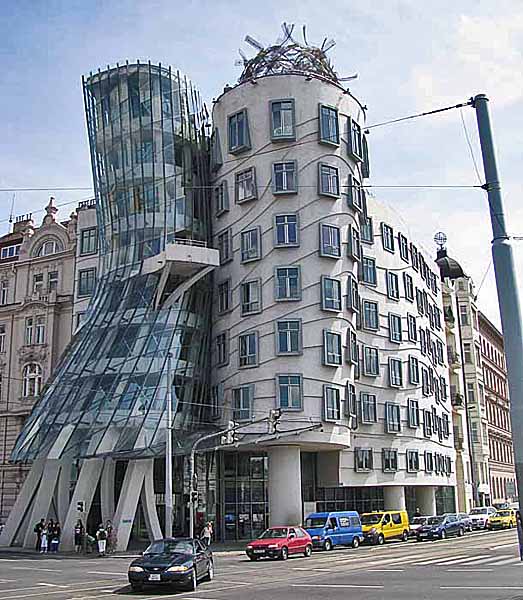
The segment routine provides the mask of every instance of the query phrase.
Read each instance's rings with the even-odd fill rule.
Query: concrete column
[[[385,510],[406,510],[405,494],[404,486],[384,486],[384,506]]]
[[[419,508],[422,515],[436,515],[436,499],[435,495],[436,491],[436,486],[421,486],[416,489],[416,504]]]
[[[110,458],[106,458],[105,460],[100,482],[100,490],[101,508],[102,520],[105,524],[108,520],[112,520],[115,512],[115,468],[116,464],[114,460]]]
[[[147,472],[146,472],[142,489],[141,500],[142,508],[150,540],[152,541],[163,538],[156,507],[156,500],[154,490],[154,478],[153,465]]]
[[[269,499],[269,520],[271,526],[282,525],[301,524],[302,520],[301,466],[299,446],[276,446],[268,449],[269,467],[268,493]]]
[[[61,466],[56,493],[56,500],[58,516],[58,520],[62,525],[65,521],[69,505],[69,499],[71,479],[72,460],[69,456],[61,460]]]

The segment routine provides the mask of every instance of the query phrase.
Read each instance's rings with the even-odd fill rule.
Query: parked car
[[[513,509],[497,510],[496,514],[489,518],[488,524],[487,526],[489,530],[495,529],[512,528],[516,526],[516,511]]]
[[[487,507],[479,507],[471,509],[469,515],[471,520],[471,524],[473,529],[487,529],[490,518],[496,514],[496,511],[494,507],[489,506]]]
[[[415,537],[418,529],[423,525],[425,525],[430,517],[428,516],[415,516],[410,520],[409,529],[409,537]]]
[[[302,527],[295,527],[274,527],[267,529],[255,540],[249,543],[246,547],[246,553],[250,560],[255,561],[263,557],[285,560],[291,555],[302,554],[308,558],[312,553],[313,544],[310,536]]]
[[[465,528],[462,522],[456,514],[447,514],[439,516],[434,516],[429,518],[427,524],[420,527],[415,535],[418,542],[428,539],[444,539],[450,536],[463,536],[465,533]]]
[[[346,511],[344,512],[329,512],[313,513],[308,516],[305,522],[305,528],[311,537],[314,548],[318,548],[330,551],[334,547],[338,545],[351,546],[356,549],[363,540],[363,533],[360,518],[358,513],[354,511]]]
[[[462,522],[465,528],[465,530],[469,532],[472,531],[472,524],[470,516],[466,513],[458,513],[458,517]]]
[[[361,517],[362,528],[365,541],[374,544],[382,544],[386,541],[393,539],[400,539],[404,541],[408,541],[409,531],[409,519],[406,511],[402,510],[398,511],[379,511],[362,514]]]
[[[128,579],[133,591],[142,591],[145,585],[158,585],[165,584],[185,590],[193,591],[201,580],[212,580],[214,576],[214,566],[212,552],[197,539],[185,538],[169,538],[155,541],[146,549],[142,556],[132,562],[128,570]]]

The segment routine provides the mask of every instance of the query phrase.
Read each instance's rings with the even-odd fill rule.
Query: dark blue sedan
[[[429,518],[426,524],[422,526],[417,530],[416,535],[417,541],[440,539],[444,539],[450,536],[457,536],[462,537],[465,533],[465,529],[463,521],[454,514],[447,514],[442,516],[434,516]]]

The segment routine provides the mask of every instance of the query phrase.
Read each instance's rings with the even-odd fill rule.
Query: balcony
[[[453,370],[458,370],[461,366],[461,360],[459,356],[453,349],[449,348],[447,351],[448,360],[449,368]]]
[[[455,394],[451,394],[451,402],[453,407],[459,408],[464,407],[464,396],[459,393],[453,393]]]

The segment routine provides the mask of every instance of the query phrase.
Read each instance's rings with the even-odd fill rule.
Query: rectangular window
[[[37,316],[35,324],[35,344],[45,344],[45,330],[46,326],[45,321],[45,316]]]
[[[407,322],[408,340],[412,342],[417,342],[417,322],[416,317],[410,314],[407,314]]]
[[[422,291],[417,288],[416,289],[416,297],[417,309],[420,316],[423,316],[425,312],[424,309],[424,304],[423,295]]]
[[[211,171],[214,172],[218,171],[223,164],[223,159],[221,149],[219,130],[216,127],[211,135],[210,144],[210,163]]]
[[[373,470],[373,453],[372,449],[368,448],[354,448],[355,462],[355,472],[367,472]]]
[[[255,169],[256,168],[252,167],[235,174],[235,200],[238,205],[248,201],[257,199],[257,191]]]
[[[351,274],[348,276],[347,283],[348,287],[347,292],[347,308],[354,312],[359,313],[360,307],[360,301],[358,285],[357,279]]]
[[[402,387],[403,383],[403,379],[402,364],[401,359],[393,358],[389,358],[388,364],[389,370],[389,385],[392,387]]]
[[[0,325],[0,353],[4,353],[6,350],[6,326],[4,325]]]
[[[395,449],[387,449],[383,448],[382,451],[382,468],[383,472],[396,472],[398,469],[398,451]]]
[[[300,267],[277,267],[275,270],[275,300],[289,300],[293,301],[301,299],[301,280]]]
[[[342,363],[342,337],[340,333],[324,330],[323,359],[324,365],[331,366],[340,366]]]
[[[473,364],[472,353],[472,348],[470,343],[465,343],[463,344],[464,352],[464,357],[465,363],[469,364]]]
[[[465,326],[469,325],[469,318],[467,306],[465,304],[461,304],[459,307],[459,316],[461,326]]]
[[[419,460],[419,450],[407,450],[406,456],[407,460],[407,472],[418,472],[420,467]]]
[[[393,228],[386,224],[382,222],[381,224],[382,236],[382,244],[384,249],[390,252],[394,252],[395,249]]]
[[[357,402],[356,389],[354,385],[346,382],[345,389],[345,413],[349,420],[349,427],[356,429],[358,424],[357,417]]]
[[[427,410],[423,410],[423,424],[424,436],[430,438],[432,435],[432,415],[431,411]]]
[[[419,408],[419,404],[417,400],[413,399],[408,399],[408,426],[411,428],[417,428],[420,424]]]
[[[261,259],[261,229],[259,226],[241,233],[241,262],[245,263]]]
[[[217,217],[228,211],[229,211],[229,198],[228,191],[227,180],[222,180],[219,185],[215,186],[213,190],[214,200],[215,216]]]
[[[228,117],[228,138],[229,152],[235,154],[250,149],[250,139],[247,112],[245,109]]]
[[[320,131],[320,141],[328,144],[339,145],[339,132],[338,109],[327,106],[321,104],[319,107]]]
[[[349,363],[359,366],[359,348],[357,342],[357,337],[355,332],[352,326],[349,326],[347,330],[347,358]]]
[[[288,161],[286,162],[274,163],[272,167],[273,175],[273,180],[272,185],[274,194],[280,194],[297,193],[297,168],[296,161]]]
[[[402,234],[398,232],[398,240],[400,255],[401,259],[405,261],[405,262],[409,262],[409,250],[408,241],[406,237]]]
[[[261,282],[260,278],[255,280],[249,281],[242,283],[240,287],[241,303],[241,315],[244,316],[261,312],[262,308],[262,293]]]
[[[368,330],[375,331],[379,330],[379,310],[377,302],[367,300],[363,300],[363,317],[362,322],[363,328]]]
[[[430,378],[429,372],[425,367],[421,367],[422,392],[424,396],[429,396],[431,395],[431,391]]]
[[[400,295],[399,292],[399,288],[398,275],[394,272],[387,270],[387,296],[391,299],[395,300],[399,300]]]
[[[337,421],[341,419],[341,396],[340,389],[329,385],[323,385],[323,393],[324,409],[323,416],[325,421]]]
[[[323,310],[335,311],[338,312],[342,310],[342,305],[341,282],[336,279],[323,276],[321,278],[321,306]]]
[[[424,455],[425,471],[425,472],[429,473],[433,471],[434,467],[433,456],[432,452],[425,451]]]
[[[238,335],[238,344],[239,366],[240,368],[257,366],[258,362],[258,332],[249,332],[249,333]]]
[[[332,197],[339,197],[340,193],[339,182],[339,173],[338,168],[327,164],[319,163],[319,194]]]
[[[359,232],[354,226],[350,225],[349,228],[349,236],[348,255],[357,260],[361,260],[362,254],[360,238]]]
[[[285,100],[275,100],[270,102],[271,122],[271,139],[275,141],[280,140],[295,140],[295,107],[293,99],[287,99]]]
[[[279,247],[292,246],[299,246],[299,238],[298,234],[299,230],[298,223],[298,215],[294,214],[289,214],[285,215],[275,215],[275,246]]]
[[[377,422],[377,410],[376,395],[362,392],[360,393],[361,413],[361,419],[363,423],[373,423]]]
[[[233,260],[232,237],[232,232],[230,228],[226,230],[217,236],[217,244],[219,252],[220,258],[220,264],[222,265]]]
[[[42,273],[38,273],[33,275],[33,294],[40,294],[43,292],[44,284],[44,277]]]
[[[82,229],[80,233],[80,254],[83,255],[95,253],[97,252],[97,227],[91,227],[93,228]]]
[[[8,297],[9,285],[7,280],[2,280],[0,283],[0,305],[6,305],[8,302]]]
[[[410,245],[411,261],[412,266],[415,271],[419,271],[419,256],[418,251],[415,245],[411,243]]]
[[[253,410],[254,394],[254,386],[252,384],[233,389],[233,400],[234,404],[233,409],[233,421],[245,421],[250,419]]]
[[[96,283],[96,268],[90,268],[90,269],[79,270],[78,289],[78,297],[84,297],[91,296],[94,291]]]
[[[58,286],[58,281],[59,277],[58,275],[58,271],[50,271],[52,272],[48,272],[47,283],[47,287],[49,292],[55,290],[57,290]]]
[[[360,227],[360,235],[361,241],[370,244],[374,244],[373,221],[371,217],[364,217],[361,222]]]
[[[19,255],[21,245],[19,244],[15,244],[17,245],[13,245],[5,247],[1,249],[1,254],[0,258],[3,259],[12,258]]]
[[[348,134],[348,153],[353,157],[358,160],[362,160],[363,156],[362,141],[362,135],[361,128],[357,122],[353,119],[349,117],[347,122]]]
[[[348,179],[347,198],[347,203],[349,207],[362,213],[363,213],[365,208],[365,193],[363,189],[359,180],[352,175],[349,175]]]
[[[224,332],[217,335],[215,339],[216,363],[217,366],[223,366],[229,363],[229,341],[227,332]]]
[[[402,341],[402,323],[401,316],[389,312],[389,341],[399,343]]]
[[[303,406],[302,395],[302,375],[298,374],[285,374],[283,375],[277,375],[276,379],[278,407],[287,410],[302,410]]]
[[[470,404],[474,404],[475,402],[475,390],[474,383],[468,382],[467,383],[467,399]]]
[[[221,314],[228,312],[231,308],[231,281],[232,280],[228,279],[218,284],[218,313]]]
[[[377,283],[376,260],[374,258],[363,256],[362,259],[361,269],[362,277],[362,281],[367,284],[375,286]]]
[[[409,364],[408,362],[409,370],[409,383],[415,385],[419,385],[419,363],[418,359],[414,356],[409,356]]]
[[[33,344],[34,330],[34,319],[31,317],[29,317],[25,319],[25,334],[24,339],[25,345],[29,345]]]
[[[341,255],[341,246],[340,231],[339,227],[322,223],[320,223],[320,255],[326,257],[339,258]]]
[[[408,301],[413,302],[414,300],[414,290],[413,279],[408,273],[404,272],[403,275],[404,288],[405,292],[405,297]]]
[[[302,345],[301,321],[297,320],[286,320],[276,322],[276,334],[277,338],[276,343],[276,350],[278,355],[287,354],[291,354],[296,355],[301,353]]]
[[[392,433],[399,432],[401,428],[400,405],[388,402],[385,405],[386,427],[386,433]]]
[[[364,367],[364,375],[371,376],[379,376],[379,352],[378,348],[366,346],[365,345],[363,349]]]

